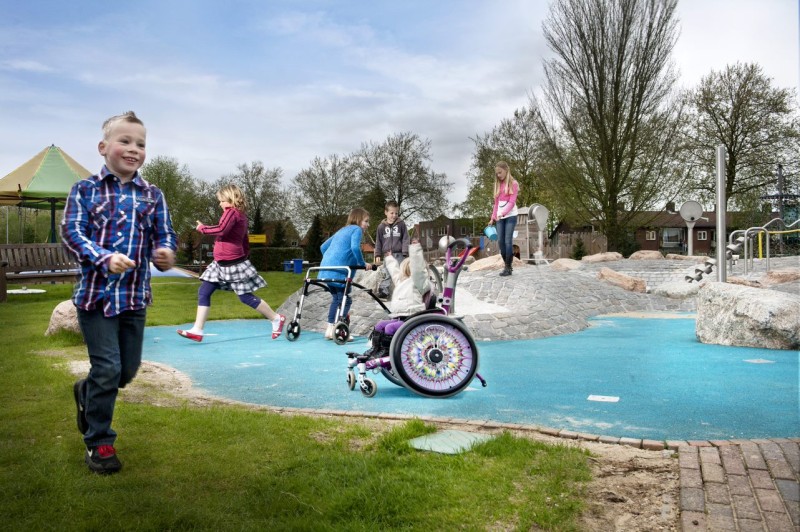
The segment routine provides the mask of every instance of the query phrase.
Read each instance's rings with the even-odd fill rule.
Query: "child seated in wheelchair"
[[[398,330],[403,323],[403,318],[409,315],[427,309],[426,296],[430,297],[431,285],[428,278],[427,267],[420,242],[414,241],[409,247],[409,256],[400,263],[388,252],[385,258],[385,265],[391,275],[394,288],[389,306],[391,318],[378,321],[371,335],[371,347],[365,354],[372,358],[376,358],[388,355],[388,351],[393,334]]]

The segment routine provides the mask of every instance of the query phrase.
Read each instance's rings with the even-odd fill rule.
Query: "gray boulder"
[[[81,333],[78,321],[76,308],[71,299],[60,303],[56,306],[51,315],[49,325],[45,333],[46,337],[54,334],[61,330],[66,330],[80,334]]]
[[[800,349],[800,296],[793,294],[726,283],[708,282],[700,290],[697,297],[696,335],[699,341],[704,343],[777,349]]]

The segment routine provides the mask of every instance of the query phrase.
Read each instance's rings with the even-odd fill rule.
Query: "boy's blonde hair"
[[[115,126],[121,122],[125,122],[138,124],[144,127],[142,120],[137,117],[133,111],[128,111],[128,112],[108,118],[102,125],[103,136],[104,140],[108,140],[109,137]]]
[[[247,207],[246,200],[240,188],[234,184],[229,184],[222,186],[216,195],[219,201],[226,201],[234,208],[242,212],[246,211]]]
[[[354,208],[349,213],[347,221],[347,225],[360,225],[364,219],[370,216],[369,212],[362,208]]]
[[[495,166],[495,168],[501,168],[507,171],[507,176],[505,180],[502,185],[495,175],[494,186],[494,197],[498,196],[502,192],[506,194],[511,193],[513,185],[516,181],[513,177],[511,173],[509,164],[504,161],[498,161]],[[501,192],[501,185],[504,188]]]

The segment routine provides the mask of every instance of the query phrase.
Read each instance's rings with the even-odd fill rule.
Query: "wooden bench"
[[[74,282],[78,279],[80,266],[74,255],[61,243],[54,244],[10,244],[0,245],[0,303],[7,300],[7,283],[26,284],[38,284],[52,282]]]

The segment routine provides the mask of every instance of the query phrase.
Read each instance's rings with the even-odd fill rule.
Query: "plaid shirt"
[[[123,183],[104,166],[99,174],[79,181],[73,185],[66,203],[61,228],[62,241],[77,257],[81,265],[81,277],[75,288],[72,299],[77,308],[90,311],[101,305],[105,316],[112,317],[125,311],[142,309],[152,302],[150,283],[150,260],[154,249],[163,247],[176,250],[176,235],[173,229],[164,196],[160,189],[144,180],[137,172],[132,181]],[[108,273],[109,258],[115,252],[122,253],[135,262],[136,266],[120,274]]]

